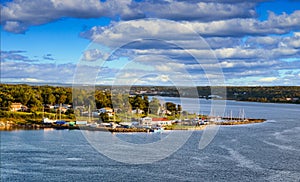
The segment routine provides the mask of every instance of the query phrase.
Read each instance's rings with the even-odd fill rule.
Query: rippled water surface
[[[266,118],[268,122],[257,124],[221,127],[212,142],[204,149],[198,149],[199,141],[204,131],[195,131],[186,143],[177,151],[165,159],[149,164],[142,164],[136,165],[117,162],[101,154],[91,146],[82,133],[77,130],[45,130],[9,131],[1,132],[1,181],[172,181],[296,181],[300,180],[300,106],[288,104],[271,104],[227,101],[226,112],[231,111],[237,113],[239,109],[244,109],[247,117]],[[119,138],[136,144],[154,142],[168,135],[168,133],[156,134],[138,133],[134,134],[116,134]],[[201,110],[204,114],[210,112],[209,101],[200,100]],[[168,101],[179,102],[178,98],[164,98]],[[186,110],[193,111],[192,105]]]

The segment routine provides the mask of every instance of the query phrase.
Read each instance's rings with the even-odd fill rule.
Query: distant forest
[[[16,102],[28,107],[33,112],[38,111],[42,111],[43,106],[47,104],[50,105],[62,103],[63,104],[73,104],[72,91],[72,87],[65,86],[65,87],[50,86],[46,85],[42,86],[34,86],[23,84],[0,84],[0,110],[9,110],[11,104]],[[242,87],[230,86],[226,88],[226,99],[242,101],[267,102],[280,103],[291,103],[300,104],[300,86],[283,86],[261,87]],[[116,97],[121,99],[130,95],[135,95],[135,98],[130,98],[129,100],[131,109],[141,108],[142,109],[148,109],[143,105],[148,105],[147,97],[143,96],[169,96],[176,97],[180,96],[189,97],[195,97],[195,94],[190,94],[191,88],[187,87],[175,88],[177,87],[149,86],[132,86],[128,92],[129,94]],[[108,107],[112,107],[111,95],[117,88],[113,88],[106,86],[97,86],[93,93],[95,100],[95,104],[94,108]],[[211,93],[211,87],[197,87],[198,96],[197,97],[210,99]],[[86,99],[93,99],[91,98],[85,98],[75,98],[76,105],[87,103]],[[78,95],[86,95],[86,93]],[[81,92],[85,92],[83,89]],[[223,97],[218,99],[224,99]]]
[[[300,86],[260,86],[256,87],[252,86],[253,87],[245,86],[227,86],[221,89],[217,89],[222,87],[214,87],[215,91],[216,92],[224,90],[226,94],[222,93],[219,95],[225,95],[226,99],[229,100],[245,101],[258,102],[284,103],[293,103],[300,104]],[[197,86],[197,93],[191,92],[192,89],[189,87],[151,87],[140,86],[140,87],[136,86],[131,89],[131,94],[153,95],[181,97],[192,97],[192,98],[196,97],[210,99],[212,98],[211,87],[207,86]],[[224,99],[223,97],[218,99]]]

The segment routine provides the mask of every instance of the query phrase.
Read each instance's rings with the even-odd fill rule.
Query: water
[[[1,132],[1,181],[172,181],[296,181],[300,180],[300,105],[255,103],[227,101],[226,112],[232,110],[236,115],[239,109],[244,109],[247,116],[257,118],[265,118],[269,120],[265,123],[234,126],[222,126],[213,140],[207,147],[201,150],[197,147],[203,131],[194,132],[188,141],[176,152],[164,159],[151,164],[144,164],[136,165],[117,162],[102,155],[90,145],[80,131],[56,130],[45,131],[41,130],[13,131]],[[161,135],[138,133],[136,134],[118,134],[118,137],[133,143],[149,142],[158,140]],[[201,105],[201,112],[210,112],[209,101],[202,100]],[[186,110],[193,110],[192,106]],[[175,98],[164,98],[174,100]]]

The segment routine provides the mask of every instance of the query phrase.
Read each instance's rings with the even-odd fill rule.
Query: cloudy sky
[[[255,0],[251,1],[231,0],[124,0],[1,0],[1,83],[17,82],[46,83],[60,83],[91,82],[97,84],[141,84],[164,85],[295,85],[300,85],[300,0],[283,0],[273,1]]]

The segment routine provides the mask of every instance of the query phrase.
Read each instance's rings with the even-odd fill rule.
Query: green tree
[[[51,93],[48,97],[48,99],[47,103],[53,105],[55,103],[56,99],[56,97],[52,94]]]
[[[178,103],[177,108],[177,112],[181,112],[182,110],[181,104],[180,106]]]
[[[59,103],[64,103],[62,104],[66,103],[67,96],[65,94],[61,94],[63,95],[60,95],[59,99]]]
[[[159,99],[158,99],[154,97],[153,97],[149,104],[149,109],[151,114],[158,114],[159,109],[161,105],[160,106],[160,102]]]
[[[113,95],[112,100],[113,107],[116,111],[121,110],[123,111],[124,109],[124,104],[125,104],[123,100],[123,98],[121,94],[115,94],[117,95]]]
[[[108,114],[106,113],[101,113],[100,116],[101,121],[104,122],[109,122],[109,118],[110,119]]]
[[[0,110],[9,110],[12,102],[13,102],[13,97],[11,95],[6,93],[0,92]]]
[[[176,112],[176,104],[175,104],[171,102],[166,102],[166,109],[172,112]]]

